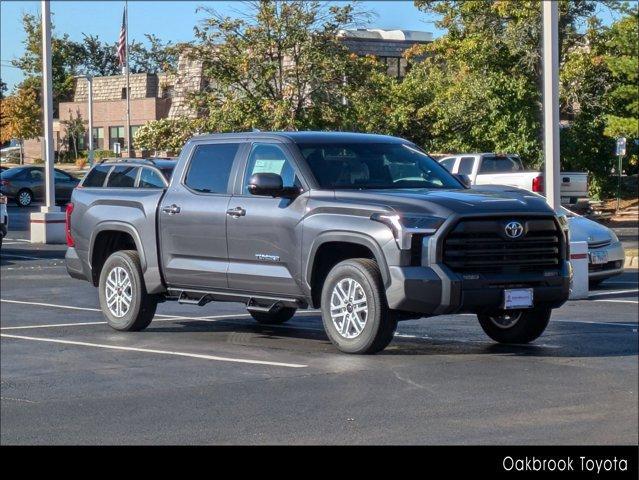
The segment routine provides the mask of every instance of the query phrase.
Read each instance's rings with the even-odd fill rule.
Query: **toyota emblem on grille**
[[[508,237],[513,239],[518,238],[524,233],[524,227],[520,222],[516,221],[512,221],[505,225],[505,233]]]

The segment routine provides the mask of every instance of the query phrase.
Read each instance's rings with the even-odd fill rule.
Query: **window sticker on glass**
[[[251,174],[262,173],[275,173],[281,175],[285,163],[285,159],[277,159],[267,160],[259,159],[255,161],[255,163]]]

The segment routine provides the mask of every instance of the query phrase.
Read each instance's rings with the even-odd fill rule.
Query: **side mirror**
[[[252,195],[256,195],[277,197],[282,195],[284,191],[283,181],[280,175],[273,173],[256,173],[249,178],[248,190]]]
[[[466,188],[470,188],[472,184],[471,180],[469,176],[464,174],[454,174],[454,175]]]

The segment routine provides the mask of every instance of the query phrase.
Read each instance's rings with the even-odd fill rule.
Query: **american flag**
[[[126,51],[127,47],[126,42],[126,27],[127,29],[126,20],[126,7],[123,13],[122,24],[118,44],[117,53],[120,66],[124,67],[126,62]]]

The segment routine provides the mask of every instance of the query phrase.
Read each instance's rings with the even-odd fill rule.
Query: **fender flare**
[[[386,260],[381,248],[375,240],[371,236],[361,233],[341,231],[324,232],[317,236],[313,242],[310,249],[304,274],[304,283],[309,292],[311,291],[311,278],[315,262],[316,253],[321,246],[330,242],[336,242],[351,243],[367,247],[373,254],[376,261],[379,266],[384,286],[388,287],[390,280],[390,274]]]
[[[109,220],[99,223],[94,229],[91,236],[89,244],[90,245],[88,259],[89,266],[92,272],[92,262],[95,240],[100,233],[104,231],[116,231],[129,234],[133,239],[140,258],[141,267],[143,272],[145,272],[147,268],[146,258],[141,239],[136,229],[129,224],[122,222]]]

